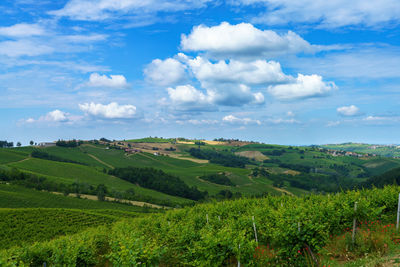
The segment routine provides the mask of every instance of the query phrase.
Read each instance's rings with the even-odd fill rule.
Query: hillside
[[[400,147],[397,145],[383,145],[375,144],[353,143],[344,143],[342,144],[329,144],[320,146],[320,147],[328,149],[339,150],[343,151],[356,152],[368,154],[373,154],[386,157],[400,157]]]
[[[139,264],[169,266],[232,266],[240,263],[247,266],[366,266],[371,264],[396,261],[400,249],[399,238],[393,229],[400,187],[392,186],[381,189],[351,191],[330,195],[311,195],[306,197],[270,196],[260,199],[244,199],[206,204],[138,218],[129,219],[98,228],[90,229],[79,234],[23,247],[0,251],[0,264],[7,266],[26,263],[41,265],[45,262],[50,265],[105,265],[130,266]],[[351,228],[355,217],[357,224],[355,244],[351,244]],[[353,207],[355,202],[359,203],[356,213]]]
[[[24,186],[62,192],[97,195],[98,185],[105,186],[105,194],[110,197],[147,202],[161,205],[172,206],[193,205],[193,199],[204,201],[210,198],[223,199],[244,196],[252,196],[289,194],[300,195],[310,192],[335,192],[344,188],[352,188],[362,184],[369,178],[400,166],[400,159],[369,156],[358,157],[354,156],[335,156],[325,149],[314,147],[299,147],[263,144],[233,140],[202,141],[198,140],[153,138],[144,138],[125,141],[87,141],[75,147],[66,147],[56,146],[43,148],[31,147],[0,149],[0,168],[10,176],[14,168],[25,175]],[[124,168],[149,168],[162,171],[162,185],[118,177],[113,170]],[[167,189],[173,183],[182,183],[204,196],[192,198]],[[39,187],[31,179],[43,179]],[[216,177],[224,182],[215,182]]]

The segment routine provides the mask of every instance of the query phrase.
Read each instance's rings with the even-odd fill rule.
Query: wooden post
[[[300,227],[300,222],[298,222],[298,232],[300,233],[301,228]]]
[[[206,214],[207,225],[209,222],[208,214]]]
[[[253,226],[254,231],[255,235],[255,239],[258,244],[258,241],[256,227],[254,219],[254,216],[252,216]]]
[[[399,194],[398,207],[397,214],[396,229],[397,232],[399,230],[399,226],[400,212],[400,192]]]
[[[238,259],[238,267],[240,267],[240,259]],[[240,256],[240,243],[239,245],[239,258]]]
[[[353,224],[352,239],[352,244],[354,245],[355,240],[356,226],[356,215],[354,215]],[[354,205],[354,211],[356,214],[357,208],[357,202],[355,202]]]
[[[218,216],[218,220],[221,221],[220,216]]]

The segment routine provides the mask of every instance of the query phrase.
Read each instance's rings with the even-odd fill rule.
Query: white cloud
[[[69,35],[61,36],[60,39],[72,43],[88,43],[102,41],[106,40],[108,37],[108,35],[102,34],[90,34],[88,35]]]
[[[312,53],[320,50],[324,47],[312,45],[295,33],[290,31],[285,34],[280,35],[273,31],[269,30],[260,30],[256,28],[251,24],[247,23],[241,23],[236,25],[232,25],[226,22],[224,22],[217,26],[209,27],[203,25],[195,26],[192,31],[188,36],[182,34],[181,41],[181,48],[186,51],[204,51],[216,56],[245,57],[268,57],[276,55],[291,53],[301,53],[299,52]]]
[[[92,73],[89,78],[87,85],[93,87],[103,87],[120,89],[122,88],[126,88],[129,86],[127,82],[125,77],[122,75],[110,75],[110,77],[107,77],[107,75],[100,75],[97,73]]]
[[[255,120],[250,118],[239,118],[231,114],[230,115],[224,116],[222,120],[225,122],[237,124],[246,124],[244,125],[251,124],[256,124],[261,125],[261,122],[259,120]]]
[[[201,8],[211,0],[147,0],[143,1],[131,0],[101,0],[97,1],[85,0],[70,0],[62,9],[49,12],[50,14],[58,16],[64,16],[74,20],[84,20],[93,21],[117,18],[120,18],[124,15],[139,15],[156,13],[161,11],[166,12],[173,12]]]
[[[15,41],[6,41],[0,42],[0,55],[5,55],[10,57],[31,56],[37,56],[45,54],[49,54],[54,52],[54,48],[45,44],[39,43],[34,42],[29,40],[19,40]]]
[[[338,107],[337,110],[338,114],[342,116],[355,116],[360,114],[359,112],[359,108],[354,105],[349,105],[351,106],[346,106]]]
[[[282,71],[280,64],[274,61],[257,60],[246,62],[231,59],[227,62],[224,60],[219,61],[214,64],[208,60],[199,56],[194,59],[188,60],[188,65],[195,76],[201,83],[241,83],[250,85],[269,84],[273,84],[287,82],[288,78]]]
[[[0,36],[4,36],[17,38],[24,37],[37,36],[44,35],[46,32],[44,28],[40,25],[39,24],[35,24],[19,23],[21,24],[16,24],[11,26],[5,27],[0,27]]]
[[[288,119],[280,118],[270,118],[272,119],[267,119],[266,122],[273,124],[290,124],[299,123],[301,122],[293,118]]]
[[[90,103],[79,104],[79,108],[88,115],[101,118],[110,119],[127,119],[134,118],[136,114],[136,107],[132,105],[120,105],[115,102],[111,102],[110,104],[104,105],[100,103],[96,104],[92,102]]]
[[[292,83],[286,84],[282,84],[268,87],[268,92],[278,99],[285,100],[308,98],[322,96],[337,88],[333,82],[324,82],[321,76],[313,74],[314,75],[306,75],[298,74],[298,76],[295,80],[294,78]]]
[[[398,24],[400,20],[400,2],[397,0],[384,0],[376,1],[354,0],[350,1],[346,0],[333,0],[328,2],[324,0],[299,0],[295,1],[291,0],[242,0],[236,1],[231,0],[230,3],[235,5],[242,4],[244,5],[265,4],[265,12],[256,16],[252,21],[256,23],[264,23],[268,25],[284,25],[292,23],[302,23],[317,24],[323,28],[333,28],[349,26],[359,26],[374,27],[385,26],[389,24],[393,26],[393,22]]]
[[[192,105],[196,106],[200,105],[209,104],[210,102],[209,97],[207,96],[203,93],[192,86],[190,85],[184,85],[180,86],[177,86],[175,89],[170,87],[167,90],[170,98],[174,103],[182,105]]]
[[[155,84],[163,86],[169,86],[185,81],[186,75],[185,70],[186,66],[177,60],[173,58],[168,58],[164,60],[157,59],[153,60],[150,64],[148,64],[144,70],[145,75],[147,80]]]
[[[63,123],[72,124],[82,119],[82,116],[78,116],[72,115],[69,113],[56,109],[56,110],[51,111],[35,120],[34,118],[29,118],[25,120],[24,121],[24,122],[29,124],[40,123]]]

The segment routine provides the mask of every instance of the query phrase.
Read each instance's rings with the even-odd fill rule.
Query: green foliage
[[[58,156],[52,155],[44,151],[39,150],[35,150],[31,153],[31,157],[44,159],[47,160],[57,161],[61,162],[65,162],[81,164],[82,163],[72,160],[63,158]]]
[[[83,262],[98,265],[104,264],[104,259],[117,266],[141,265],[184,266],[219,266],[236,264],[238,260],[245,266],[261,266],[266,262],[277,263],[282,266],[305,266],[309,260],[300,253],[306,248],[310,248],[317,255],[329,242],[330,235],[341,234],[344,228],[350,228],[354,217],[359,221],[372,220],[391,220],[396,211],[399,187],[391,186],[383,189],[352,191],[330,195],[312,195],[300,198],[285,196],[276,197],[268,196],[262,199],[244,199],[200,205],[191,208],[169,211],[164,214],[156,214],[115,223],[110,229],[103,228],[92,230],[73,236],[22,248],[17,248],[1,252],[0,263],[6,266],[13,264],[30,264],[36,260],[46,259],[49,265],[66,264],[76,264],[76,259],[81,258]],[[260,246],[272,249],[271,259],[258,256]],[[255,241],[252,216],[257,229],[258,243]],[[355,201],[359,202],[357,212],[353,208]],[[92,240],[102,240],[96,243]]]
[[[0,208],[57,208],[76,209],[105,210],[105,209],[109,210],[129,212],[139,212],[141,213],[156,210],[149,210],[141,207],[104,201],[106,202],[84,199],[80,199],[72,197],[66,197],[60,194],[54,194],[35,190],[13,185],[0,184]]]
[[[178,196],[190,199],[197,200],[203,199],[207,193],[201,192],[194,187],[190,187],[185,184],[182,180],[177,177],[167,174],[161,170],[157,170],[152,168],[139,168],[129,167],[127,168],[116,168],[112,170],[109,170],[109,174],[114,175],[120,178],[130,182],[141,186],[159,191],[168,194]]]
[[[249,159],[245,157],[239,156],[232,153],[227,152],[223,152],[207,149],[199,149],[191,148],[189,151],[190,155],[197,158],[202,159],[206,159],[210,161],[212,163],[220,164],[227,167],[232,167],[245,168],[246,164],[250,163]]]
[[[84,142],[76,140],[75,139],[73,140],[66,141],[64,140],[59,140],[56,142],[56,146],[65,147],[75,147],[79,146]]]
[[[100,225],[109,224],[116,221],[118,218],[109,215],[92,213],[88,211],[79,210],[57,209],[0,209],[0,249],[8,248],[12,246],[19,246],[37,241],[45,241],[61,235],[73,234],[84,230],[89,227],[94,227]]]
[[[204,180],[217,184],[230,186],[234,186],[235,184],[224,174],[220,174],[216,173],[218,174],[214,174],[204,175],[199,178],[203,180]]]

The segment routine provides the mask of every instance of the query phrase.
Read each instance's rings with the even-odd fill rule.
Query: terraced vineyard
[[[242,264],[248,266],[297,266],[318,265],[342,266],[347,262],[353,266],[361,266],[365,260],[384,259],[399,252],[400,246],[391,227],[395,217],[400,186],[391,186],[384,189],[353,191],[331,195],[313,195],[305,197],[271,196],[261,199],[243,199],[203,205],[128,220],[114,223],[110,228],[104,227],[89,230],[79,234],[22,248],[11,249],[0,252],[0,264],[7,266],[24,263],[64,265],[107,265],[130,266],[138,264],[172,266],[184,265],[191,266],[214,266]],[[338,244],[333,253],[330,249],[337,236],[346,235],[346,229],[351,228],[355,217],[358,224],[357,242],[353,246],[350,239],[343,244],[343,248]],[[376,222],[376,235],[367,236],[368,240],[360,238],[369,233],[360,222]],[[360,256],[343,261],[340,249],[345,253],[355,255],[361,251]],[[370,243],[386,244],[387,250],[370,247]],[[354,202],[358,202],[358,210],[354,211]],[[370,255],[365,259],[365,252]]]

